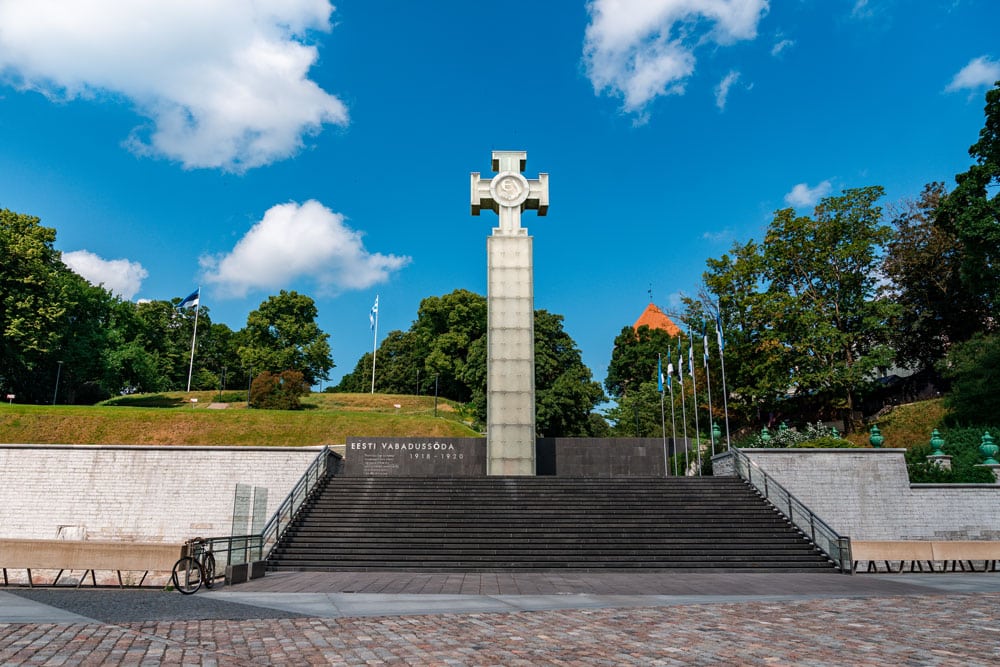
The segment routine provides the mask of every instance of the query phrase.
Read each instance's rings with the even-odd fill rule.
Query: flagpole
[[[728,415],[728,409],[724,355],[724,345],[721,324],[721,307],[716,319],[717,341],[719,349],[720,363],[722,375],[724,408],[726,431],[727,451],[731,450],[730,429]]]
[[[683,378],[683,355],[679,334],[678,338],[679,346],[679,372],[680,390],[682,401],[682,428],[684,444],[684,462],[685,460],[684,476],[687,476],[689,471],[688,445],[685,396]]]
[[[674,472],[675,476],[678,476],[678,460],[676,448],[676,433],[675,410],[672,388],[671,376],[672,372],[668,364],[668,387],[671,399],[672,431],[673,452],[674,466]]]
[[[663,442],[664,477],[669,475],[668,465],[667,444],[665,432],[665,414],[663,384],[662,357],[658,352],[658,366],[657,370],[658,378],[658,386],[661,399],[661,430]]]
[[[373,315],[374,316],[373,329],[374,334],[373,337],[373,366],[372,370],[371,393],[373,396],[375,385],[375,369],[376,365],[377,343],[378,321],[379,312],[378,303],[378,294],[376,298]]]
[[[196,310],[196,316],[194,324],[189,363],[189,372],[187,384],[187,392],[191,392],[191,382],[193,370],[193,361],[195,352],[197,329],[200,306],[200,285],[197,291],[198,295],[195,308]]]
[[[713,415],[711,397],[710,370],[709,365],[707,330],[707,325],[703,320],[704,367],[705,367],[708,398],[708,404],[709,422],[708,426],[711,442],[711,451],[713,458],[716,454],[715,447],[715,437],[713,425]]]
[[[702,467],[700,441],[700,431],[698,415],[697,398],[697,386],[693,363],[693,332],[689,326],[689,333],[690,343],[688,361],[689,373],[691,377],[693,390],[693,407],[695,420],[696,440],[696,457],[698,464],[698,475],[702,475]]]

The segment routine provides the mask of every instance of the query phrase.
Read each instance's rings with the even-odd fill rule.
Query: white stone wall
[[[953,485],[909,484],[903,449],[743,449],[746,455],[840,534],[856,540],[1000,540],[1000,485],[984,484]],[[720,465],[729,455],[719,455],[713,462]],[[717,474],[724,474],[717,466]]]
[[[267,515],[268,519],[323,448],[317,447],[298,448],[93,446],[85,445],[0,445],[0,468],[4,477],[0,489],[0,537],[9,538],[120,540],[148,542],[180,542],[193,536],[229,536],[232,525],[236,484],[267,488]]]

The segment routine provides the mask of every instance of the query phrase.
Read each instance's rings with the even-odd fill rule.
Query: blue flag
[[[720,315],[716,315],[716,329],[718,346],[721,354],[724,348],[724,342],[721,323]]]
[[[180,302],[177,307],[179,309],[189,307],[197,307],[200,302],[200,287],[194,291]]]
[[[707,322],[703,320],[703,334],[704,360],[704,364],[707,369],[709,362],[709,345],[707,335]]]
[[[377,294],[374,304],[371,309],[370,314],[370,329],[374,330],[376,319],[378,313],[379,301],[379,297]]]
[[[658,390],[662,395],[663,391],[663,380],[664,378],[662,368],[662,362],[661,357],[662,356],[658,355],[658,365],[657,370],[658,386]]]

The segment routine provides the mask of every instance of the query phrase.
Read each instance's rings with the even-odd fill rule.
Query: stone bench
[[[851,547],[854,571],[859,571],[860,563],[867,563],[866,572],[879,572],[879,563],[884,564],[885,572],[903,572],[909,562],[909,572],[947,572],[950,563],[951,571],[977,571],[974,562],[983,561],[983,571],[997,572],[997,563],[1000,558],[1000,541],[870,541],[852,540]],[[934,567],[938,561],[942,564],[940,570]],[[893,563],[898,563],[898,569],[893,569]]]
[[[137,586],[141,586],[150,571],[171,571],[183,548],[183,544],[159,543],[144,543],[109,541],[87,541],[20,539],[0,539],[0,567],[3,573],[3,585],[9,585],[8,570],[27,570],[28,586],[34,586],[32,570],[59,570],[51,585],[57,585],[64,571],[81,570],[85,572],[77,584],[78,588],[89,574],[94,585],[97,585],[95,571],[117,571],[119,585],[124,587],[121,572],[140,571],[144,573]]]

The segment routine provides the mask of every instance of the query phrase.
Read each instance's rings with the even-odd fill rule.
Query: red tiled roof
[[[640,326],[645,325],[652,329],[657,329],[664,330],[671,336],[678,336],[681,332],[679,327],[675,324],[654,304],[650,303],[642,314],[632,327],[636,331]]]

